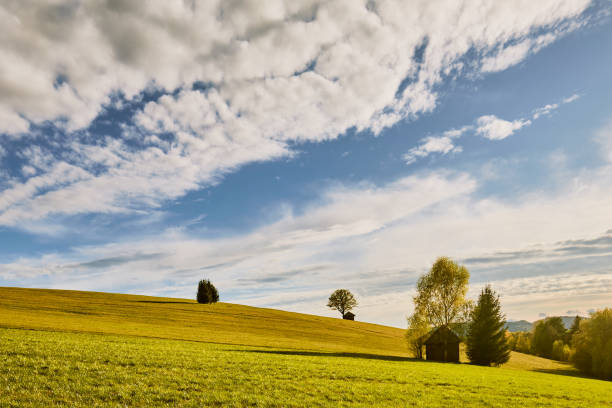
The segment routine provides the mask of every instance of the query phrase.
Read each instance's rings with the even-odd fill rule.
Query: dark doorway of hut
[[[459,345],[461,341],[458,335],[452,330],[446,326],[441,326],[434,329],[429,333],[426,336],[424,343],[426,350],[426,360],[446,362],[459,362]]]

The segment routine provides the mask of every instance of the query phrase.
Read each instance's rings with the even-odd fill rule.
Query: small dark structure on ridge
[[[354,320],[355,316],[356,315],[349,311],[348,313],[347,311],[343,316],[343,319],[348,320]]]
[[[459,345],[461,341],[458,335],[452,330],[446,326],[440,326],[426,335],[424,343],[426,348],[426,360],[440,361],[445,362],[459,362]]]

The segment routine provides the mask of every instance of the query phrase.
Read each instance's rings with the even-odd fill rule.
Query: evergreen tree
[[[197,303],[206,303],[208,304],[217,302],[219,299],[219,295],[217,290],[215,286],[208,280],[200,280],[198,285],[197,298]]]
[[[499,298],[488,284],[482,291],[479,297],[476,307],[472,310],[467,339],[467,353],[468,357],[473,364],[490,366],[492,364],[497,365],[501,365],[509,360],[510,353],[510,349],[507,343],[505,330],[506,318],[502,315]]]

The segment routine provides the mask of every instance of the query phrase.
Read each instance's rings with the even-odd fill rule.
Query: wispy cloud
[[[453,140],[459,137],[472,128],[471,126],[466,126],[459,129],[452,129],[445,132],[440,136],[429,136],[421,140],[419,145],[409,150],[404,156],[407,165],[415,162],[420,158],[426,157],[434,153],[438,153],[442,155],[450,153],[460,153],[463,147],[455,146]]]
[[[287,281],[294,277],[308,275],[311,279],[321,274],[318,272],[328,269],[328,266],[324,265],[316,265],[278,273],[271,273],[259,275],[247,278],[238,278],[237,282],[247,285],[273,284]]]
[[[542,116],[550,115],[554,111],[558,109],[561,105],[570,103],[575,101],[579,99],[581,95],[575,94],[571,95],[571,96],[564,98],[561,102],[552,104],[548,104],[542,107],[534,109],[532,117],[535,120]]]
[[[493,115],[485,115],[477,119],[477,124],[476,133],[489,140],[500,140],[504,139],[523,127],[531,125],[531,120],[520,120],[509,121],[501,119]]]
[[[539,245],[531,248],[528,247],[517,251],[499,251],[488,255],[464,259],[463,262],[472,265],[496,265],[513,263],[518,264],[531,263],[535,261],[544,261],[553,259],[557,259],[561,256],[569,258],[585,257],[589,257],[593,255],[607,255],[612,256],[612,234],[606,232],[604,235],[594,238],[575,240],[569,240],[551,244],[546,246]]]
[[[522,0],[510,7],[494,0],[477,2],[435,1],[431,2],[295,1],[187,2],[158,0],[149,2],[4,2],[0,7],[2,77],[0,81],[0,159],[15,164],[0,174],[0,225],[51,234],[62,231],[64,219],[85,215],[162,215],[162,206],[192,191],[219,183],[225,175],[249,163],[292,157],[298,143],[329,141],[350,130],[376,135],[401,121],[412,120],[437,107],[441,85],[463,75],[470,78],[510,68],[582,24],[589,0]],[[597,306],[611,286],[604,267],[609,259],[608,246],[599,240],[612,206],[609,132],[603,129],[598,136],[608,164],[577,173],[572,183],[560,183],[557,191],[521,193],[511,201],[483,194],[485,180],[464,172],[430,171],[381,183],[341,183],[325,186],[313,202],[298,211],[288,206],[273,220],[251,231],[207,239],[184,226],[202,221],[199,217],[151,236],[117,237],[110,243],[75,247],[65,252],[20,257],[0,265],[0,283],[82,289],[113,290],[192,297],[195,282],[204,275],[215,279],[225,300],[324,314],[330,288],[349,286],[360,296],[360,318],[403,326],[403,316],[411,311],[411,296],[416,278],[442,253],[470,262],[475,283],[496,282],[519,315],[521,302],[534,301],[534,310]],[[404,157],[408,163],[433,155],[461,153],[460,137],[474,134],[492,140],[502,140],[579,96],[575,95],[532,111],[529,117],[508,118],[497,112],[481,112],[469,125],[424,137]],[[580,293],[571,292],[577,284],[567,268],[587,267]],[[571,302],[590,296],[591,300],[579,306]],[[561,292],[566,302],[554,305]],[[291,288],[279,294],[278,286]]]
[[[146,260],[152,260],[161,258],[163,255],[160,253],[154,253],[150,254],[134,254],[127,256],[117,256],[99,259],[66,266],[67,268],[76,269],[103,269],[123,265],[128,263]]]
[[[580,95],[578,94],[574,94],[569,97],[563,99],[562,102],[563,103],[570,103],[575,101],[579,99],[580,97]]]
[[[550,104],[534,109],[532,119],[522,118],[511,121],[501,119],[494,115],[485,115],[477,118],[474,125],[466,125],[460,128],[447,130],[439,136],[429,136],[420,140],[418,145],[407,152],[403,158],[407,164],[413,164],[419,159],[427,157],[432,154],[436,154],[445,155],[449,153],[461,153],[464,148],[456,145],[455,140],[472,131],[476,134],[490,140],[502,140],[512,135],[517,131],[532,124],[532,121],[549,114],[553,111],[557,109],[563,104],[571,103],[580,97],[577,93],[571,96],[563,99],[560,103]],[[601,140],[607,140],[604,136]]]
[[[169,231],[155,238],[78,248],[71,254],[24,258],[0,266],[0,279],[5,283],[18,281],[57,287],[108,290],[119,287],[131,292],[192,297],[194,283],[203,276],[214,279],[226,300],[326,315],[324,301],[331,288],[349,286],[360,298],[359,316],[363,319],[403,326],[403,318],[411,309],[411,296],[417,276],[426,270],[437,256],[444,254],[464,262],[472,272],[472,286],[475,291],[485,282],[490,282],[503,294],[505,311],[512,317],[533,319],[522,305],[533,302],[529,310],[565,311],[569,308],[598,307],[612,288],[606,267],[612,259],[611,234],[602,232],[602,224],[612,205],[610,168],[602,168],[581,173],[576,183],[550,193],[528,193],[507,202],[478,194],[478,184],[470,175],[445,172],[423,173],[380,186],[367,184],[335,185],[322,193],[321,199],[296,215],[289,210],[278,220],[248,233],[221,239],[200,239],[181,231]],[[278,293],[279,284],[290,288],[290,293]],[[574,276],[576,270],[584,270],[586,275]],[[558,301],[559,293],[563,294],[564,302]]]

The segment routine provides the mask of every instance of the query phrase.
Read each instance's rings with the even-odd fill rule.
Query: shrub
[[[516,344],[514,350],[523,353],[530,353],[532,349],[531,342],[531,334],[527,332],[520,332],[519,334],[518,332]]]
[[[571,362],[574,354],[574,351],[569,345],[565,344],[563,348],[563,361],[569,362],[570,360]]]
[[[506,335],[508,346],[510,349],[511,350],[516,350],[516,346],[518,338],[518,333],[515,333],[509,332],[507,330]]]
[[[573,322],[571,327],[566,333],[564,342],[567,344],[571,344],[573,336],[577,333],[579,329],[580,323],[582,319],[580,316],[576,316]]]
[[[551,358],[553,353],[553,343],[557,340],[561,340],[564,338],[566,330],[560,317],[549,317],[537,323],[534,332],[532,342],[533,353],[539,356],[547,358]]]
[[[557,340],[553,343],[552,352],[552,358],[559,361],[569,361],[572,353],[571,348],[561,340]]]
[[[213,284],[208,280],[200,280],[198,285],[197,298],[197,303],[204,303],[208,304],[217,302],[219,299],[219,295],[217,290]]]
[[[580,323],[579,329],[573,336],[573,344],[575,351],[573,358],[574,365],[580,370],[586,373],[603,379],[612,380],[612,309],[608,308],[593,313],[589,319],[583,319]]]
[[[531,333],[527,332],[507,332],[507,342],[510,350],[517,351],[523,353],[531,353]]]
[[[430,329],[425,317],[417,313],[415,313],[408,318],[408,329],[406,333],[406,339],[408,343],[409,349],[416,358],[423,359],[423,352],[425,336],[429,333]]]

